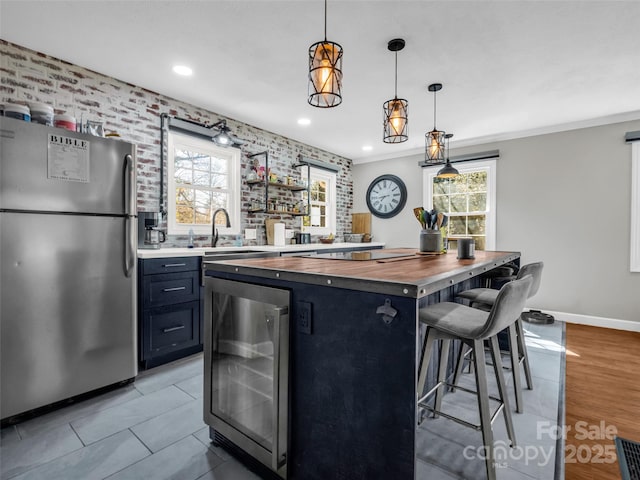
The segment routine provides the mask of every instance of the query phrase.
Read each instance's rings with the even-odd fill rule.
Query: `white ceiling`
[[[343,45],[343,104],[334,109],[317,109],[307,104],[308,46],[323,39],[324,7],[322,0],[256,1],[237,0],[127,1],[0,1],[0,38],[317,147],[351,158],[357,162],[417,153],[423,150],[425,132],[433,128],[433,97],[426,85],[440,81],[444,86],[437,99],[437,127],[454,134],[453,145],[547,130],[552,126],[569,124],[586,125],[602,121],[640,119],[640,1],[467,1],[332,0],[328,1],[327,39]],[[409,142],[391,145],[382,143],[382,104],[394,96],[394,54],[386,50],[389,39],[405,38],[407,47],[398,54],[398,96],[409,100]],[[195,74],[189,78],[178,77],[170,70],[174,64],[191,65]],[[303,128],[296,123],[299,117],[311,118],[311,125]],[[366,143],[374,148],[370,153],[361,149]]]

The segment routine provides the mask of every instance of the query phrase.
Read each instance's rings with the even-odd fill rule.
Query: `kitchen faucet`
[[[226,209],[222,208],[218,208],[213,212],[212,217],[212,247],[216,247],[218,239],[218,233],[215,221],[216,215],[220,212],[224,213],[226,220],[226,227],[229,228],[231,227],[229,215]]]

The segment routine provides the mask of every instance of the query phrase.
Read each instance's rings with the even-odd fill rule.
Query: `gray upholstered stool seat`
[[[420,321],[439,330],[444,333],[448,333],[458,338],[473,339],[481,336],[487,322],[487,312],[472,308],[461,304],[449,302],[436,303],[425,308],[420,309],[419,314]]]
[[[509,345],[516,403],[516,411],[521,413],[523,409],[522,393],[519,366],[523,365],[528,390],[533,390],[533,384],[524,336],[524,330],[519,313],[516,321],[509,326]],[[470,301],[470,306],[485,310],[490,309],[494,304],[499,294],[499,290],[487,288],[476,288],[460,292],[456,297]],[[532,275],[532,284],[528,295],[529,299],[536,294],[539,288],[543,266],[543,261],[524,265],[513,279],[519,279],[528,275]],[[455,385],[462,371],[463,361],[463,354],[461,350],[454,380]]]
[[[444,302],[422,307],[419,311],[419,320],[428,326],[418,372],[417,397],[419,407],[464,425],[481,431],[486,453],[486,465],[488,480],[495,480],[496,476],[495,465],[496,459],[493,440],[492,423],[501,411],[503,415],[507,431],[512,446],[516,445],[515,433],[513,427],[497,338],[498,333],[516,321],[523,307],[533,280],[530,275],[507,284],[500,290],[490,311],[487,312],[456,303]],[[475,425],[442,411],[441,406],[445,388],[454,386],[447,381],[447,365],[449,349],[452,340],[460,340],[471,348],[475,365],[476,391],[457,386],[459,390],[476,394],[480,416],[480,425]],[[488,392],[484,346],[484,341],[488,341],[498,387],[499,398],[491,397]],[[437,339],[441,341],[437,382],[428,392],[424,393],[427,373]],[[496,400],[500,403],[497,410],[491,415],[489,404],[490,399]],[[430,405],[427,400],[435,394],[434,404]]]

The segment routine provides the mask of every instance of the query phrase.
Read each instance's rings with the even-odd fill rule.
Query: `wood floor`
[[[565,455],[565,480],[612,480],[621,478],[618,462],[610,463],[615,452],[614,441],[610,438],[615,428],[618,436],[640,442],[640,333],[570,324],[566,323],[566,411],[565,424],[571,429],[567,432]]]

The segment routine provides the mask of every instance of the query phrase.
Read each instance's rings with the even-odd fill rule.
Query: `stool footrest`
[[[444,382],[439,382],[430,390],[418,400],[417,405],[436,414],[457,422],[463,425],[478,431],[481,430],[481,425],[471,423],[436,409],[428,404],[424,403],[428,397],[434,394],[437,390],[439,388],[443,386],[457,389],[477,396],[478,392],[474,390],[459,386],[443,381]],[[499,413],[503,410],[504,406],[502,399],[489,394],[489,398],[499,403],[498,407],[491,416],[490,421],[492,425]]]

